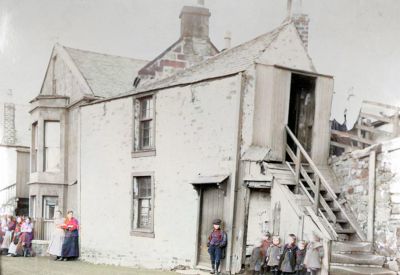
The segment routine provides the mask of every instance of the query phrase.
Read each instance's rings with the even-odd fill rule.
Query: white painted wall
[[[232,174],[235,168],[234,157],[236,150],[236,144],[234,126],[237,121],[238,80],[236,76],[195,85],[161,90],[156,97],[156,157],[131,158],[133,101],[131,97],[88,106],[81,109],[82,130],[81,141],[81,221],[82,227],[81,236],[82,257],[90,262],[161,268],[170,268],[180,264],[187,265],[195,264],[194,259],[196,235],[197,195],[190,183],[198,175]],[[155,171],[155,191],[154,224],[155,238],[130,236],[130,221],[132,189],[131,172],[148,172]]]

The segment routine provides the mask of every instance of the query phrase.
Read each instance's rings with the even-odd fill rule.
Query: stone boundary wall
[[[331,159],[331,167],[335,173],[341,185],[341,189],[342,195],[346,198],[363,230],[367,234],[368,215],[369,195],[369,156],[368,151],[372,150],[376,150],[375,181],[375,202],[374,243],[377,254],[393,258],[400,258],[400,139],[395,139],[363,150],[347,153],[337,158]]]

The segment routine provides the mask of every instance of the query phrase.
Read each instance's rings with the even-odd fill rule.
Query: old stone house
[[[333,84],[333,77],[317,73],[294,24],[290,21],[270,32],[238,46],[224,51],[200,63],[170,77],[141,87],[123,95],[91,103],[81,107],[80,174],[82,184],[80,199],[82,230],[81,246],[83,259],[92,262],[156,268],[172,268],[180,265],[205,268],[210,265],[206,242],[213,218],[223,218],[229,241],[223,272],[239,273],[246,261],[246,248],[254,245],[255,240],[268,230],[285,237],[288,233],[295,233],[301,238],[310,238],[312,231],[319,232],[327,242],[334,239],[335,233],[317,217],[319,211],[330,211],[331,219],[337,219],[328,206],[319,204],[314,207],[310,201],[322,199],[322,194],[309,199],[306,193],[299,193],[296,179],[305,168],[300,165],[299,156],[310,161],[308,189],[316,186],[335,203],[339,187],[335,182],[325,183],[320,188],[316,174],[331,178],[328,162],[330,133],[329,122]],[[93,221],[99,218],[109,221],[100,228]],[[343,229],[341,233],[356,235],[356,231]],[[324,271],[328,271],[328,257],[326,257]],[[348,224],[348,219],[341,217],[344,223]],[[112,242],[98,241],[111,238]]]
[[[268,231],[281,236],[283,241],[290,232],[302,239],[310,239],[313,231],[323,238],[325,253],[322,274],[394,274],[382,268],[386,255],[395,256],[392,250],[385,254],[374,246],[374,239],[388,242],[383,232],[389,227],[391,239],[396,233],[397,193],[393,193],[391,208],[382,210],[393,219],[388,227],[381,227],[382,221],[377,218],[375,227],[365,226],[365,215],[370,215],[371,211],[358,211],[358,198],[365,202],[365,166],[357,166],[360,170],[349,174],[344,171],[360,161],[344,157],[328,163],[331,133],[329,123],[334,77],[317,72],[307,52],[307,17],[299,14],[272,31],[240,45],[218,53],[208,37],[208,11],[202,7],[185,7],[181,13],[182,25],[181,38],[153,61],[146,62],[88,52],[55,45],[40,95],[32,101],[32,139],[30,189],[31,212],[35,217],[50,218],[56,206],[64,210],[73,208],[81,222],[81,245],[82,259],[90,262],[154,268],[171,268],[182,266],[204,269],[209,268],[206,240],[213,218],[222,218],[229,240],[223,269],[225,273],[237,274],[245,268],[247,256],[262,234]],[[362,181],[344,184],[352,175],[363,174]],[[186,45],[199,44],[195,51],[186,51]],[[396,188],[389,183],[384,188]],[[198,24],[203,24],[204,28],[197,29]],[[385,167],[384,161],[376,167]]]

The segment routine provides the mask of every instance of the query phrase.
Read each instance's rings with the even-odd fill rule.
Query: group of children
[[[300,241],[297,243],[295,234],[289,234],[287,244],[281,245],[279,236],[273,236],[271,242],[271,236],[268,232],[260,242],[253,249],[250,261],[250,269],[253,273],[253,275],[261,275],[270,274],[277,275],[279,274],[316,275],[321,268],[321,262],[324,255],[324,251],[323,246],[318,235],[314,234],[311,242]]]
[[[0,247],[2,255],[13,256],[22,256],[27,257],[31,256],[31,247],[33,236],[33,225],[29,217],[21,216],[14,217],[10,215],[1,217],[0,222]]]

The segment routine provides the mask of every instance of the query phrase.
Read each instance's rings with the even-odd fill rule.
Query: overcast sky
[[[180,28],[179,14],[182,6],[196,3],[196,0],[0,0],[0,101],[11,100],[25,104],[39,93],[53,45],[57,42],[67,46],[116,55],[145,59],[152,59],[178,39]],[[332,116],[342,121],[344,108],[349,108],[350,123],[354,120],[362,99],[376,100],[400,106],[400,90],[397,82],[400,77],[400,0],[303,0],[302,10],[310,16],[310,31],[309,52],[318,71],[335,76],[335,91]],[[232,44],[236,45],[251,39],[276,27],[282,22],[286,14],[286,0],[206,0],[206,6],[211,10],[210,27],[210,38],[218,48],[222,48],[224,34],[228,29],[232,34]]]

